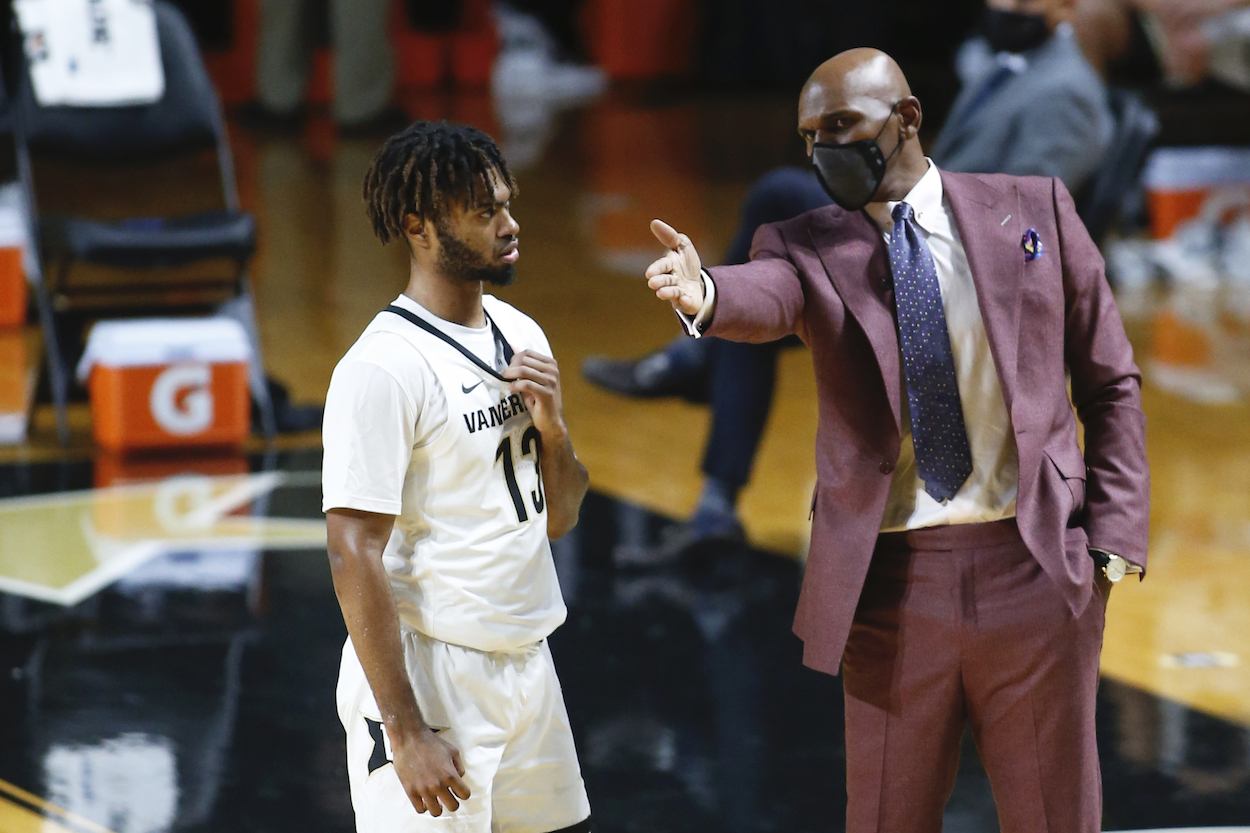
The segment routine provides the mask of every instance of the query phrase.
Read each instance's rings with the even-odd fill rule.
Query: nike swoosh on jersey
[[[473,385],[466,388],[462,382],[462,393],[468,394],[478,386],[482,384],[484,380],[479,380]]]

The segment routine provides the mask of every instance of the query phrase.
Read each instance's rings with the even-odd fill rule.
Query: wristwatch
[[[1117,583],[1129,574],[1139,574],[1143,571],[1141,566],[1128,561],[1117,555],[1095,548],[1089,548],[1089,552],[1096,565],[1102,569],[1106,577],[1110,582]]]

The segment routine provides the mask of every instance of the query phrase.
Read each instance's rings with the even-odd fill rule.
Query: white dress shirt
[[[1019,466],[1013,431],[977,299],[977,293],[964,248],[945,201],[940,173],[930,160],[930,168],[903,200],[913,207],[916,226],[930,249],[938,278],[974,470],[953,498],[942,504],[927,493],[917,471],[905,382],[901,370],[902,442],[881,527],[883,532],[956,524],[988,522],[1015,516]],[[868,214],[881,227],[888,246],[893,228],[892,211],[897,202],[869,206]]]

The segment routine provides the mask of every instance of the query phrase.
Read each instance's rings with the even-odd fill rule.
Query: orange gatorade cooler
[[[247,438],[251,426],[248,369],[252,354],[248,336],[239,322],[226,318],[198,319],[150,319],[100,322],[92,328],[77,375],[89,388],[95,442],[114,451],[142,449],[239,445]]]
[[[1211,146],[1209,147],[1159,148],[1152,153],[1143,173],[1152,238],[1160,240],[1169,238],[1177,227],[1186,221],[1200,217],[1219,223],[1222,219],[1221,214],[1250,203],[1250,148]]]
[[[14,327],[25,323],[27,314],[27,287],[26,280],[22,267],[22,249],[5,245],[0,240],[0,327]]]
[[[0,185],[0,327],[20,326],[26,322],[28,294],[25,263],[26,257],[26,220],[20,188],[14,184]]]

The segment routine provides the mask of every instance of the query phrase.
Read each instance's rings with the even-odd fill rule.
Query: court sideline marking
[[[109,829],[54,805],[0,778],[0,829],[8,833],[113,833]]]

